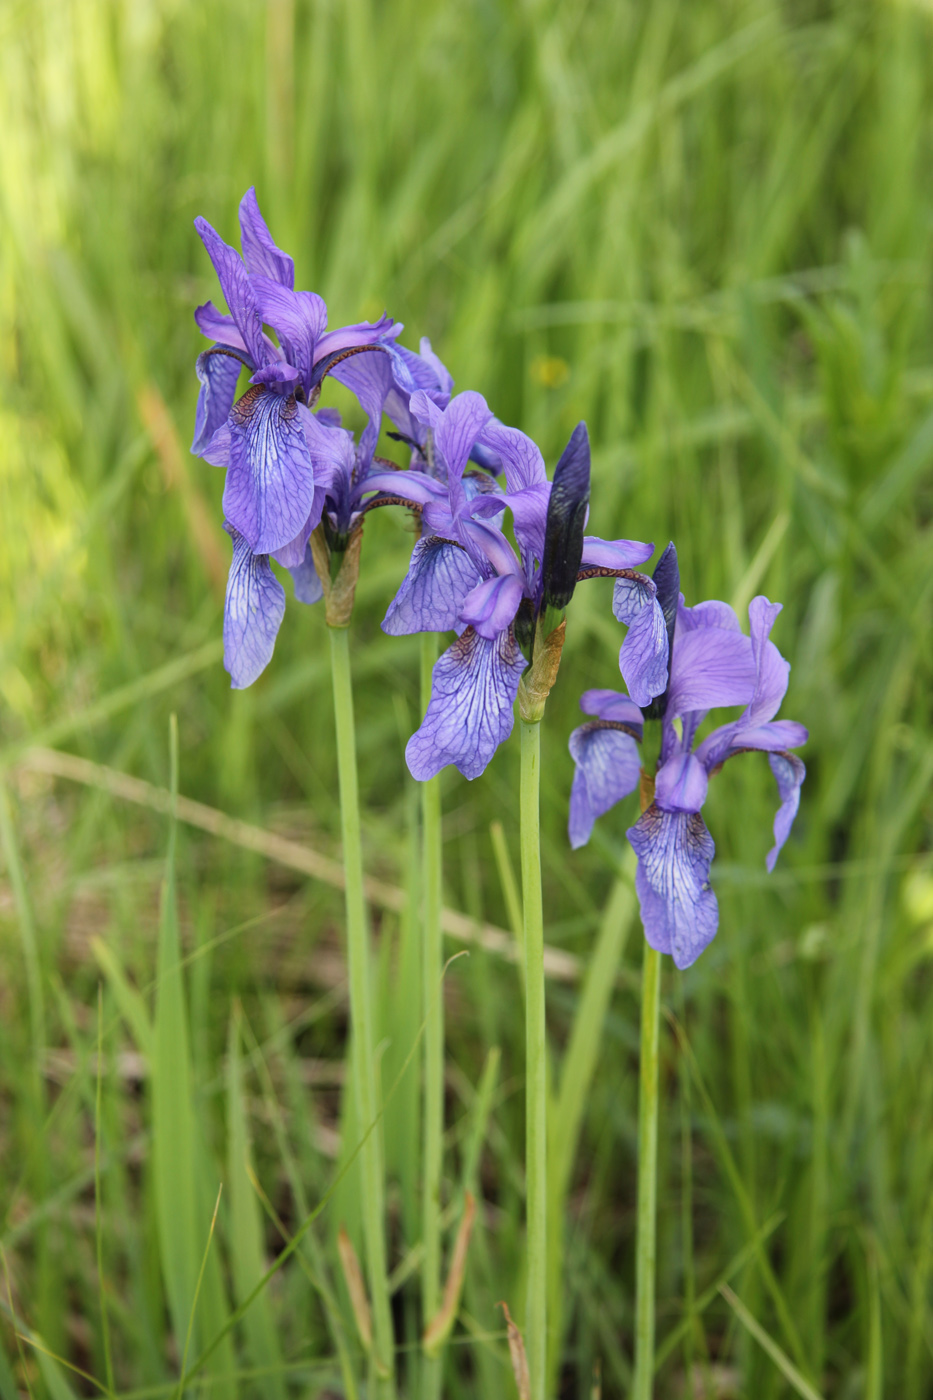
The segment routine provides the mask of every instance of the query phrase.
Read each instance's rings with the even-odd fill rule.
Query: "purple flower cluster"
[[[363,516],[374,506],[399,503],[414,510],[421,530],[407,573],[381,624],[388,635],[454,631],[457,637],[434,665],[430,704],[405,753],[409,769],[421,781],[454,764],[468,780],[480,775],[511,731],[516,698],[524,719],[539,720],[559,663],[565,611],[578,581],[596,576],[614,576],[613,611],[627,629],[618,660],[628,692],[586,691],[581,707],[594,718],[570,736],[576,770],[571,797],[570,836],[574,848],[588,841],[595,820],[641,782],[653,783],[653,799],[628,835],[638,857],[637,887],[647,939],[683,968],[692,963],[714,935],[719,913],[708,879],[714,846],[700,814],[710,778],[734,753],[765,750],[781,793],[770,870],[796,813],[805,768],[790,751],[808,737],[801,725],[773,719],[786,690],[789,667],[768,637],[780,607],[758,597],[750,604],[750,638],[726,603],[684,606],[673,545],[664,552],[652,576],[639,572],[654,546],[629,539],[609,541],[585,534],[590,488],[590,448],[585,423],[577,425],[549,481],[540,450],[523,432],[499,422],[478,392],[452,394],[453,380],[425,339],[418,354],[397,344],[402,327],[387,317],[328,331],[326,303],[315,293],[295,290],[293,260],[274,244],[251,189],[240,203],[242,258],[201,218],[195,223],[219,278],[229,315],[206,303],[194,315],[212,344],[196,361],[200,387],[192,451],[226,471],[223,510],[233,549],[224,613],[224,660],[234,688],[250,686],[269,662],[285,609],[285,594],[271,561],[290,571],[297,600],[310,604],[326,598],[330,625],[346,626],[353,597]],[[367,419],[358,440],[341,425],[339,413],[318,406],[323,379],[330,374],[355,395]],[[661,722],[660,762],[652,780],[644,775],[638,749],[648,720]],[[384,415],[411,458],[406,469],[375,455]],[[743,713],[695,742],[711,707],[742,705]],[[235,392],[244,367],[250,378],[241,398]]]
[[[770,872],[790,831],[798,807],[805,766],[790,750],[805,743],[808,731],[797,722],[774,719],[788,687],[789,667],[768,635],[782,607],[759,595],[749,606],[750,637],[743,634],[733,608],[716,600],[686,608],[680,589],[675,553],[671,545],[662,557],[650,587],[636,591],[628,581],[615,587],[614,612],[629,628],[619,659],[630,694],[601,689],[584,692],[581,709],[597,718],[573,731],[569,745],[576,767],[571,796],[569,835],[575,849],[588,841],[596,819],[638,786],[642,771],[639,750],[646,720],[661,719],[661,747],[651,803],[626,834],[638,858],[636,884],[646,936],[652,947],[672,955],[678,968],[691,965],[714,937],[718,923],[718,905],[708,880],[715,847],[701,815],[710,779],[728,759],[742,752],[766,751],[778,786],[780,805],[774,821],[774,844],[766,860]],[[697,744],[698,731],[712,707],[745,706],[738,718],[718,726]],[[638,656],[638,671],[631,670],[633,657]]]

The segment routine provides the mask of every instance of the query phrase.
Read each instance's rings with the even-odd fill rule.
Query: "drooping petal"
[[[520,578],[524,577],[522,567],[515,555],[512,545],[496,524],[461,518],[458,522],[460,538],[482,568],[484,560],[498,574],[513,574]],[[435,506],[427,509],[433,511]]]
[[[755,669],[751,643],[742,633],[715,627],[684,632],[677,630],[671,656],[671,672],[667,713],[672,717],[721,706],[747,704],[753,694],[755,683]]]
[[[270,356],[268,346],[263,336],[261,318],[252,287],[244,265],[235,250],[224,242],[205,219],[198,217],[195,221],[195,226],[203,242],[217,274],[227,304],[246,350],[256,368],[268,364],[274,357]]]
[[[332,377],[352,391],[367,416],[367,423],[361,435],[359,448],[361,461],[369,463],[375,450],[381,428],[382,415],[387,399],[393,388],[393,366],[392,347],[374,346],[365,353],[354,354],[338,361],[331,371]]]
[[[492,640],[509,627],[514,618],[523,594],[522,582],[513,573],[482,581],[474,587],[464,600],[460,612],[460,621],[472,626],[481,637]]]
[[[773,831],[775,843],[765,860],[768,872],[772,872],[779,853],[788,837],[799,807],[800,789],[806,775],[805,765],[797,756],[788,752],[769,754],[769,763],[777,782],[781,804],[774,818]]]
[[[672,955],[677,968],[683,969],[691,965],[710,943],[718,928],[718,903],[709,883],[709,870],[715,851],[714,843],[699,813],[665,812],[654,803],[626,833],[638,859],[636,886],[646,938],[652,949]]]
[[[254,386],[235,404],[231,414],[230,462],[224,493],[224,510],[228,519],[244,537],[254,553],[267,554],[286,545],[299,533],[312,511],[315,482],[311,456],[296,401],[268,391],[262,386]]]
[[[455,629],[462,603],[481,577],[469,554],[459,546],[436,536],[425,536],[414,547],[408,572],[382,623],[382,630],[389,635],[405,635],[420,632],[440,632]]]
[[[285,611],[285,592],[272,571],[267,554],[253,554],[242,534],[228,526],[233,542],[233,556],[227,585],[224,616],[224,665],[231,677],[232,688],[246,688],[256,680],[271,659],[276,638]]]
[[[588,842],[595,820],[638,786],[640,771],[640,758],[637,744],[629,734],[595,721],[578,727],[570,735],[569,748],[576,765],[571,791],[568,833],[572,848],[577,849]]]
[[[244,260],[249,273],[255,277],[263,277],[271,279],[290,290],[294,288],[294,266],[293,259],[277,247],[260,212],[254,186],[242,198],[239,208],[239,219]]]
[[[201,385],[197,404],[195,430],[191,448],[192,453],[202,455],[217,429],[226,422],[234,402],[239,375],[243,365],[239,358],[217,351],[204,351],[196,360],[196,372]]]
[[[548,482],[519,490],[476,495],[469,508],[474,518],[496,518],[506,507],[512,511],[514,533],[521,552],[523,569],[531,591],[535,577],[544,555],[549,503],[551,488]]]
[[[639,707],[626,695],[610,689],[589,689],[581,695],[580,706],[583,711],[604,720],[630,725],[640,736],[643,730],[643,716]]]
[[[411,774],[418,780],[427,780],[452,763],[470,780],[482,774],[499,744],[509,737],[514,723],[513,707],[525,661],[510,629],[492,641],[481,637],[471,627],[440,657],[433,670],[432,696],[423,723],[407,744],[406,757]]]
[[[627,625],[628,630],[619,653],[620,669],[633,700],[641,707],[647,707],[654,697],[663,693],[668,683],[668,635],[663,612],[657,600],[655,583],[644,575],[637,575],[617,578],[613,592],[613,612],[617,619]]]
[[[310,545],[306,545],[304,558],[298,565],[288,568],[294,583],[296,600],[307,605],[312,605],[320,601],[323,596],[323,588],[313,561]]]
[[[584,536],[581,570],[596,569],[612,571],[635,569],[652,556],[654,544],[624,539],[608,541],[592,536]]]
[[[656,777],[655,798],[657,805],[666,811],[699,812],[706,799],[709,781],[706,769],[696,756],[687,751],[676,752],[659,767]]]

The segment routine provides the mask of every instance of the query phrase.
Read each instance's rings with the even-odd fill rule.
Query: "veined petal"
[[[620,669],[633,700],[640,706],[647,707],[655,696],[663,694],[668,682],[668,636],[663,612],[657,600],[655,583],[644,575],[636,574],[632,577],[617,577],[613,592],[613,612],[617,619],[627,625],[628,631],[620,649],[619,660]]]
[[[778,785],[781,803],[773,823],[774,844],[766,859],[766,866],[769,872],[773,870],[779,853],[789,834],[799,806],[800,788],[806,776],[805,764],[795,755],[785,752],[769,754],[769,763]]]
[[[523,594],[522,581],[513,574],[509,574],[482,581],[474,587],[464,600],[460,612],[460,620],[468,625],[472,625],[480,636],[491,641],[508,628],[514,618]]]
[[[547,485],[547,475],[542,453],[532,439],[518,429],[510,427],[496,421],[489,421],[482,434],[483,445],[497,454],[503,463],[509,490],[514,492],[537,486]]]
[[[239,358],[217,351],[204,351],[196,360],[196,373],[201,385],[197,404],[195,430],[191,451],[198,455],[203,454],[217,429],[226,422],[234,402],[239,375],[243,365]]]
[[[267,554],[288,544],[300,532],[311,512],[314,494],[314,473],[310,453],[295,399],[272,393],[259,384],[250,389],[232,409],[230,461],[224,493],[224,510],[228,519],[244,537],[254,553]]]
[[[655,801],[664,811],[699,812],[706,798],[708,789],[708,777],[706,769],[696,756],[687,751],[676,752],[659,767],[656,777]]]
[[[462,474],[474,445],[492,416],[484,397],[472,390],[453,397],[442,413],[424,391],[420,390],[411,397],[411,409],[416,418],[433,428],[436,448],[440,453],[447,467],[451,506],[454,516],[461,514],[465,501],[461,480]]]
[[[417,780],[426,780],[453,763],[466,778],[472,779],[482,774],[499,744],[509,737],[514,723],[513,707],[520,680],[526,664],[510,629],[492,641],[481,637],[470,627],[441,657],[433,668],[432,696],[423,723],[410,740],[405,751],[409,769]]]
[[[652,949],[672,955],[677,968],[683,969],[691,965],[713,939],[718,926],[718,903],[709,883],[710,866],[715,852],[714,843],[699,813],[665,812],[653,803],[626,834],[638,858],[636,886],[646,938]]]
[[[454,381],[447,368],[440,359],[433,351],[431,342],[428,337],[421,337],[419,345],[419,354],[418,358],[421,364],[425,365],[433,376],[435,383],[433,387],[424,383],[419,383],[418,387],[422,387],[431,393],[444,397],[449,401],[453,389]],[[399,348],[407,357],[412,353]]]
[[[715,628],[740,632],[741,628],[738,618],[729,604],[716,600],[708,600],[691,607],[686,607],[681,597],[677,614],[677,632],[682,633],[707,628]]]
[[[751,630],[750,646],[755,672],[754,685],[745,710],[738,719],[713,731],[701,746],[704,761],[710,768],[730,756],[730,751],[747,747],[771,747],[767,742],[767,723],[777,711],[787,689],[790,667],[770,640],[768,635],[781,608],[780,604],[770,604],[766,598],[760,596],[753,599],[749,607]],[[766,740],[763,744],[746,743],[746,735],[757,732]],[[780,747],[790,747],[794,744],[784,744]]]
[[[315,568],[311,551],[310,545],[306,545],[303,560],[296,566],[288,567],[293,580],[296,600],[307,605],[313,605],[323,598],[323,588]]]
[[[595,820],[638,786],[640,771],[640,757],[636,741],[623,731],[609,727],[597,720],[578,727],[570,736],[569,749],[576,766],[571,792],[568,833],[572,848],[577,849],[589,840]]]
[[[654,544],[624,539],[612,541],[608,541],[592,536],[584,536],[581,569],[604,569],[610,571],[634,569],[651,557],[654,550]]]
[[[314,360],[315,364],[326,357],[342,350],[358,346],[371,345],[383,339],[391,340],[398,336],[403,328],[402,324],[393,321],[391,317],[384,315],[377,321],[355,323],[323,334],[316,347]]]
[[[480,580],[480,574],[468,553],[459,546],[436,536],[428,536],[420,539],[414,548],[408,572],[382,623],[382,630],[389,635],[404,635],[420,632],[439,632],[451,630],[456,627],[463,600]]]
[[[245,263],[250,275],[269,278],[290,290],[294,288],[294,266],[293,259],[277,247],[260,212],[254,186],[242,198],[239,208],[239,219],[241,231],[241,241]]]
[[[227,584],[224,617],[224,666],[230,675],[232,688],[245,688],[252,684],[265,668],[272,656],[276,637],[285,611],[285,592],[272,571],[267,554],[253,554],[243,536],[227,525],[233,541],[233,558]]]
[[[643,729],[643,716],[640,708],[626,695],[610,689],[589,689],[581,695],[580,706],[584,713],[590,714],[607,721],[626,724],[636,729],[640,735]]]
[[[407,470],[373,472],[366,476],[359,490],[359,495],[376,491],[404,499],[414,505],[425,505],[443,498],[443,487],[436,480],[417,470]]]
[[[233,317],[221,312],[209,301],[195,309],[194,318],[200,330],[206,337],[223,345],[241,350],[245,355],[246,351],[245,342],[236,327]]]
[[[497,525],[461,517],[456,523],[459,527],[460,539],[469,549],[482,569],[482,561],[486,561],[498,575],[513,574],[520,578],[524,578],[522,567],[510,543]],[[431,512],[436,508],[430,507]]]
[[[303,385],[308,393],[317,344],[325,329],[327,320],[327,306],[319,295],[306,291],[294,292],[267,276],[255,276],[251,278],[262,320],[277,330],[286,360],[300,372]]]
[[[751,699],[755,684],[755,667],[750,640],[741,633],[714,627],[685,632],[677,631],[672,651],[670,685],[667,712],[672,717],[720,706],[745,704]]]
[[[195,226],[205,246],[216,272],[226,301],[247,352],[257,369],[273,360],[263,336],[261,317],[246,269],[236,251],[224,242],[205,219],[198,217],[195,221]]]
[[[304,405],[299,405],[299,415],[313,466],[315,483],[336,494],[348,496],[350,483],[356,460],[356,452],[352,433],[334,423],[327,409],[314,414]]]
[[[336,364],[331,372],[333,378],[351,390],[367,415],[367,422],[360,439],[360,459],[368,463],[374,453],[381,428],[382,415],[388,396],[393,388],[393,359],[394,347],[390,346],[374,347],[366,353],[350,355]]]

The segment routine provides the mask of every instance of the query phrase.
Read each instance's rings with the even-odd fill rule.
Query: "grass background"
[[[732,764],[710,791],[721,927],[714,945],[685,976],[666,969],[664,1030],[660,1200],[658,1395],[905,1397],[933,1394],[933,1079],[930,1075],[933,884],[930,873],[933,334],[930,315],[931,11],[927,3],[555,0],[225,0],[6,0],[0,8],[0,705],[4,780],[0,805],[0,1150],[3,1166],[0,1398],[98,1393],[77,1366],[123,1396],[173,1393],[219,1181],[225,1186],[187,1351],[193,1362],[333,1181],[354,1128],[340,1117],[347,1018],[339,891],[218,838],[180,827],[166,867],[167,823],[155,808],[40,772],[25,746],[49,745],[165,788],[170,782],[169,714],[177,713],[180,790],[226,813],[339,857],[329,671],[322,613],[290,603],[272,666],[249,693],[228,691],[219,642],[227,543],[220,529],[221,474],[186,454],[196,399],[194,305],[216,292],[191,220],[200,212],[233,241],[237,199],[254,182],[273,232],[339,324],[390,308],[412,346],[426,332],[458,381],[539,441],[551,466],[581,416],[594,440],[593,530],[677,542],[687,598],[782,599],[775,639],[794,664],[785,712],[811,727],[801,816],[773,877],[763,872],[775,795],[764,761]],[[557,1147],[568,1160],[553,1389],[564,1397],[627,1394],[632,1321],[635,1098],[640,930],[615,879],[631,809],[614,811],[588,849],[572,855],[564,834],[579,691],[618,682],[609,584],[591,583],[572,600],[563,668],[545,720],[543,790],[547,941],[587,962],[598,938],[612,1001],[577,1019],[579,983],[550,984]],[[464,1182],[485,1196],[445,1383],[450,1397],[513,1395],[498,1299],[522,1316],[522,1037],[515,967],[476,947],[449,970],[448,1182],[454,1220]],[[334,1244],[339,1223],[360,1230],[352,1169],[292,1256],[199,1374],[219,1397],[341,1394],[363,1368]],[[412,545],[406,521],[388,510],[370,520],[354,638],[367,863],[374,876],[410,889],[418,803],[402,759],[417,713],[417,649],[377,630]],[[406,915],[377,911],[378,982],[389,1171],[393,1268],[417,1245],[417,1075],[401,1068],[418,1032],[416,947]],[[444,780],[446,903],[508,928],[502,849],[517,861],[517,744],[505,745],[481,781]],[[403,1282],[396,1295],[401,1373],[416,1394],[417,1291]]]

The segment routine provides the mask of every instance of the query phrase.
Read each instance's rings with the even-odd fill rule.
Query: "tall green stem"
[[[440,913],[442,902],[442,825],[440,781],[439,775],[421,784],[423,888],[422,929],[423,1007],[425,1026],[424,1089],[424,1163],[422,1233],[424,1255],[421,1274],[424,1323],[426,1327],[441,1306],[441,1251],[440,1204],[444,1118],[444,1012],[442,979],[443,955]],[[423,712],[430,700],[433,665],[437,656],[437,640],[433,634],[421,635],[421,696]],[[442,1359],[426,1355],[423,1360],[422,1400],[439,1400],[441,1389]]]
[[[547,1314],[547,1168],[546,1097],[546,1039],[539,803],[540,758],[540,723],[521,720],[521,758],[520,809],[526,1012],[526,1199],[528,1288],[526,1318],[526,1346],[531,1385],[530,1400],[544,1400],[546,1385]]]
[[[364,891],[353,700],[347,627],[330,627],[330,633],[346,897],[347,945],[351,1015],[352,1073],[360,1132],[368,1132],[377,1115],[377,1099],[370,980],[370,956]],[[361,1154],[363,1224],[370,1292],[373,1306],[375,1362],[383,1400],[394,1396],[394,1347],[387,1278],[384,1227],[384,1174],[380,1130],[378,1126],[367,1136]]]
[[[658,1103],[659,1087],[659,1025],[661,954],[645,943],[642,979],[637,1209],[636,1267],[635,1366],[632,1400],[651,1400],[654,1374],[656,1239]]]

